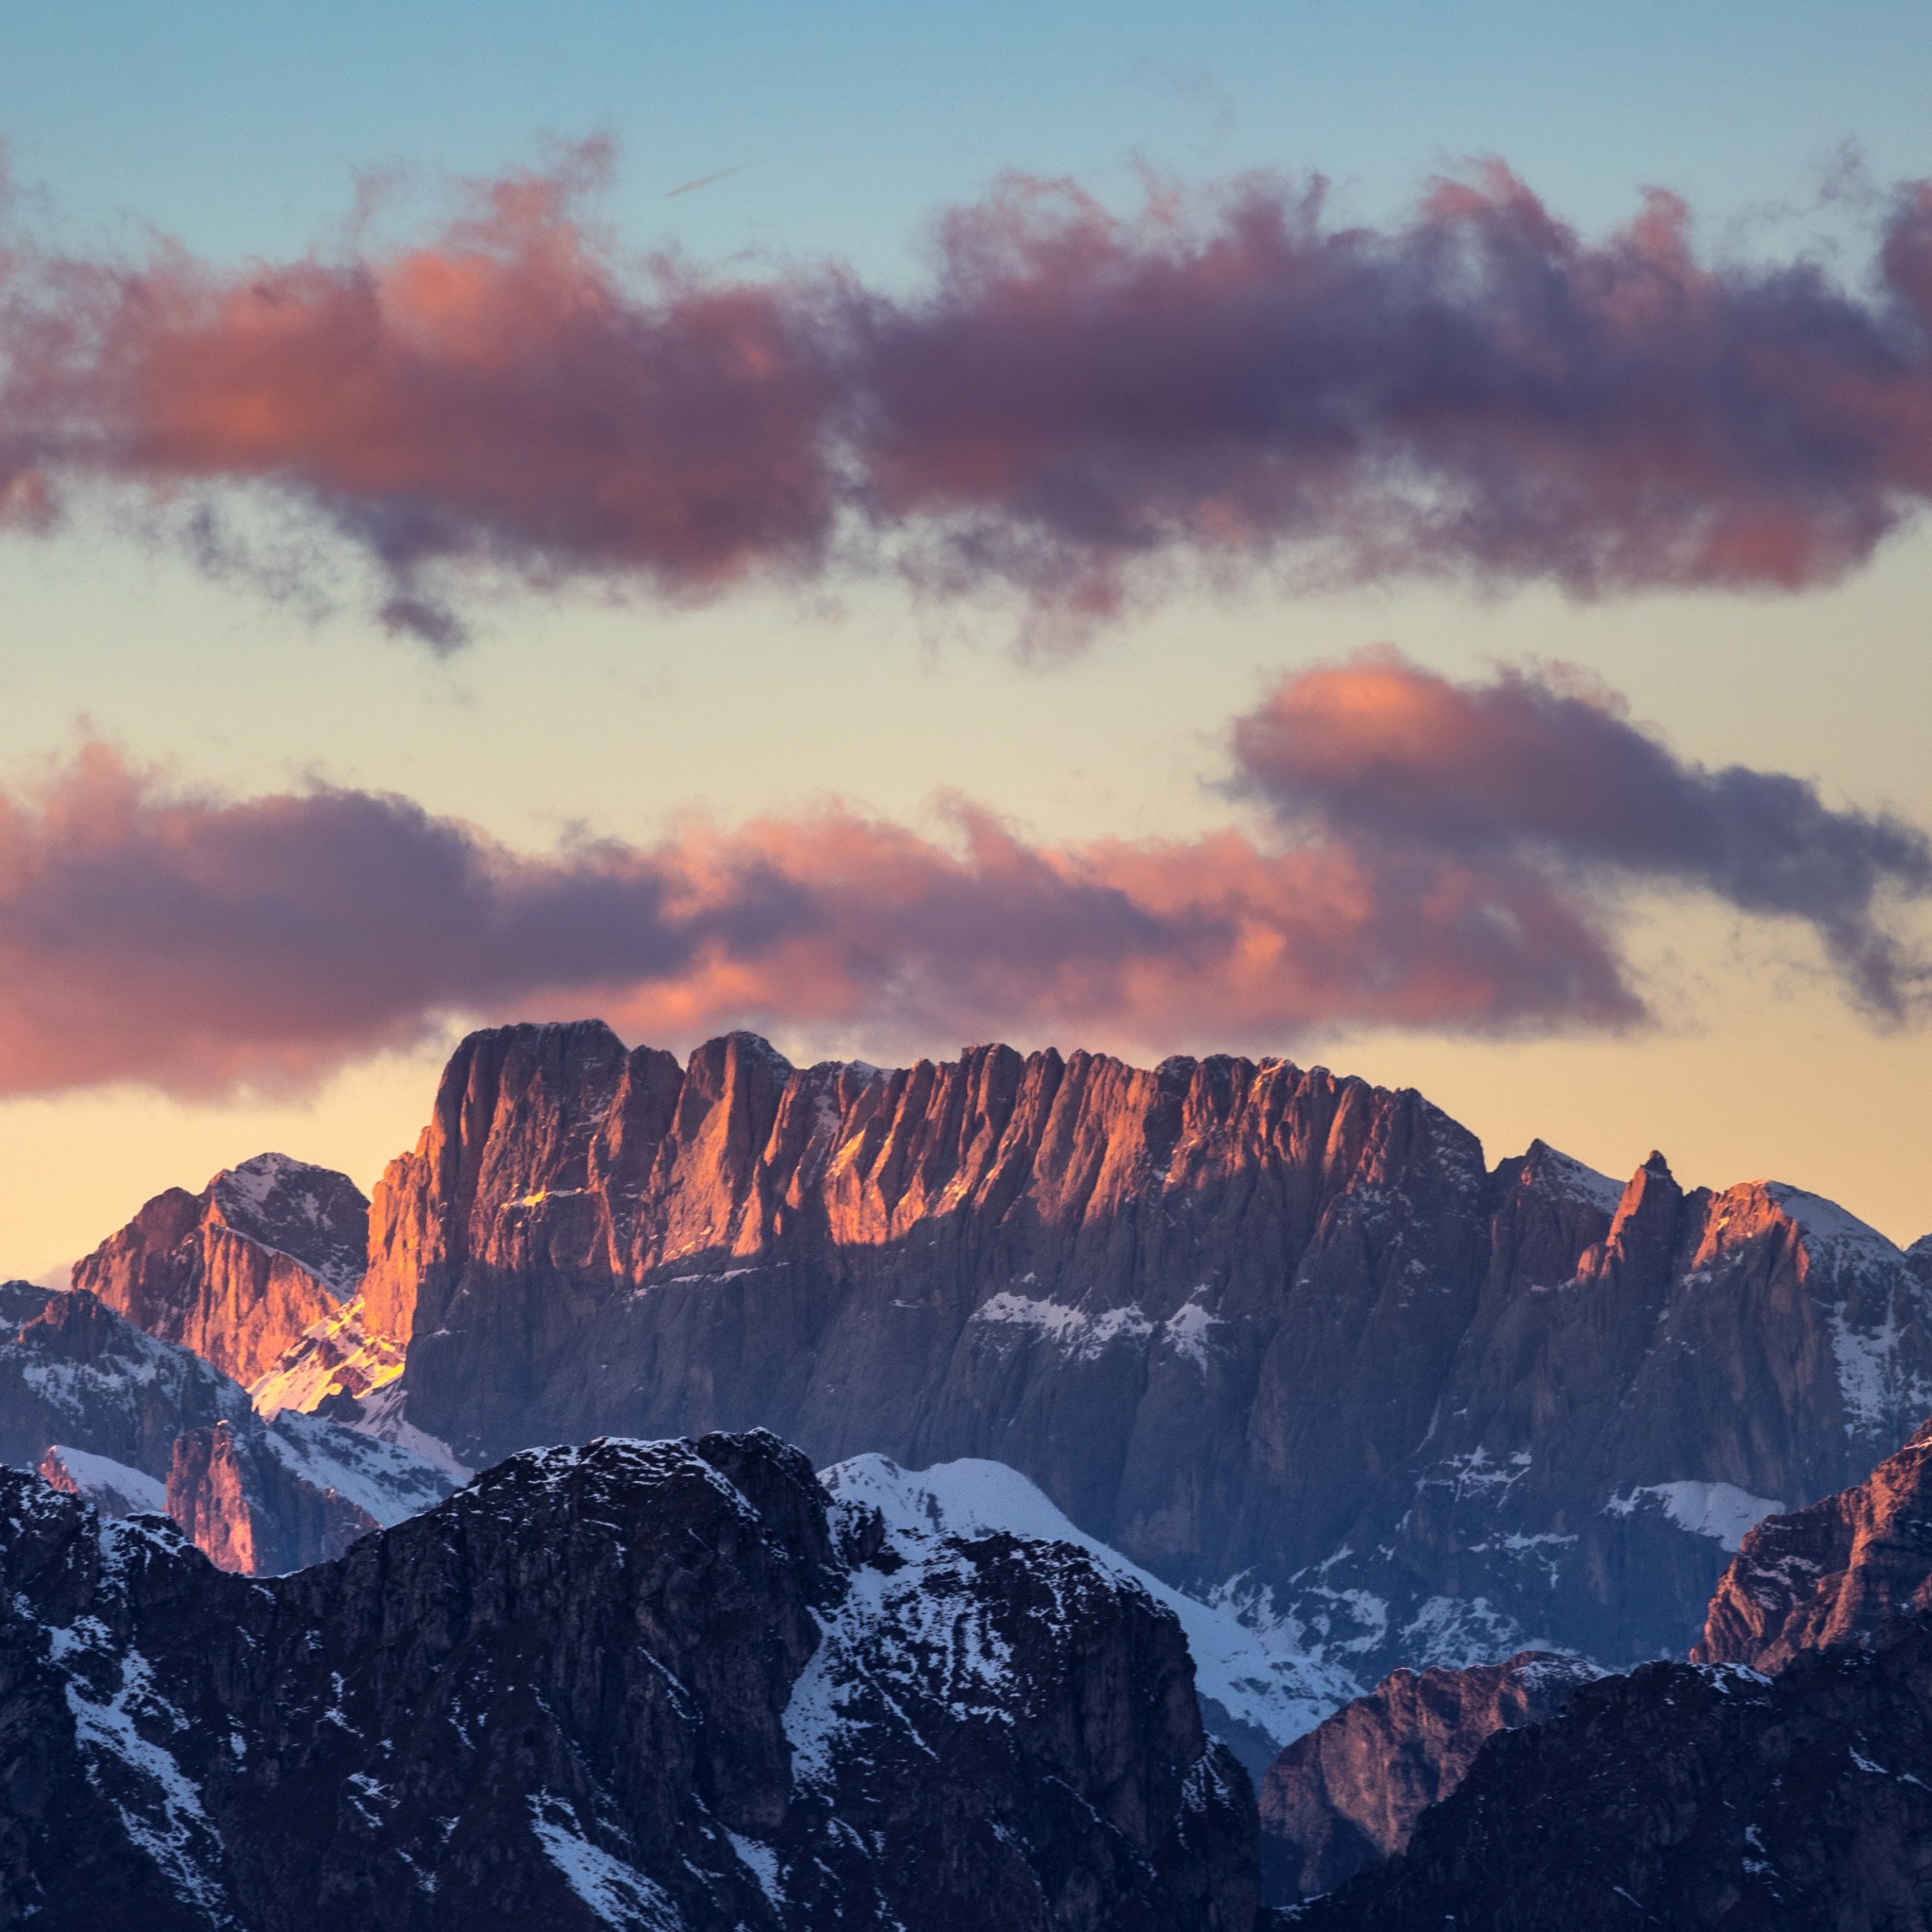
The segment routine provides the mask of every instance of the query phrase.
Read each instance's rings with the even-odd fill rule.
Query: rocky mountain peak
[[[1690,1643],[1739,1524],[1856,1479],[1929,1408],[1915,1393],[1932,1368],[1916,1278],[1899,1256],[1854,1251],[1816,1210],[1767,1193],[1757,1209],[1681,1188],[1657,1155],[1624,1188],[1542,1141],[1490,1174],[1475,1138],[1420,1095],[1278,1060],[1174,1057],[1149,1070],[1089,1052],[1022,1054],[995,1043],[896,1070],[836,1061],[800,1069],[749,1033],[720,1037],[679,1060],[590,1022],[475,1034],[452,1057],[429,1126],[375,1190],[363,1333],[408,1341],[407,1418],[473,1465],[538,1441],[774,1425],[825,1464],[874,1451],[908,1467],[988,1456],[1020,1468],[1076,1524],[1172,1584],[1245,1591],[1260,1615],[1294,1623],[1324,1669],[1491,1661],[1542,1641],[1620,1660]]]
[[[346,1174],[266,1153],[217,1174],[198,1195],[172,1188],[145,1203],[129,1223],[74,1267],[73,1286],[90,1291],[149,1334],[189,1347],[245,1384],[258,1379],[314,1324],[331,1314],[358,1287],[366,1256],[368,1203]]]
[[[203,1194],[212,1214],[235,1233],[296,1260],[343,1299],[355,1293],[366,1267],[368,1201],[346,1175],[270,1151],[213,1175]]]
[[[1624,1274],[1641,1278],[1655,1278],[1667,1272],[1677,1246],[1686,1198],[1661,1153],[1655,1150],[1624,1189],[1604,1242],[1583,1257],[1578,1270],[1579,1280],[1597,1281]]]

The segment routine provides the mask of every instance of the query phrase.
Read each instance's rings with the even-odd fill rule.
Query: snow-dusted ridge
[[[935,1536],[977,1537],[1003,1531],[1017,1537],[1074,1545],[1112,1575],[1139,1586],[1179,1619],[1195,1666],[1197,1693],[1220,1706],[1235,1722],[1259,1732],[1278,1748],[1304,1734],[1363,1689],[1348,1673],[1294,1648],[1290,1627],[1258,1628],[1243,1621],[1233,1605],[1209,1605],[1175,1590],[1075,1525],[1027,1478],[1007,1465],[984,1458],[961,1458],[917,1473],[905,1471],[882,1455],[864,1455],[821,1471],[821,1481],[840,1502],[879,1509],[891,1536],[911,1558]]]

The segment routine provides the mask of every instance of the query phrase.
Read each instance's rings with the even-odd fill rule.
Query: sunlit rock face
[[[1286,1749],[1269,1769],[1258,1790],[1266,1895],[1278,1904],[1328,1891],[1356,1873],[1404,1851],[1422,1812],[1457,1788],[1482,1745],[1496,1732],[1546,1722],[1558,1713],[1580,1686],[1605,1674],[1582,1659],[1529,1651],[1494,1665],[1394,1673],[1367,1696],[1355,1700]]]
[[[1748,1532],[1715,1593],[1692,1661],[1741,1663],[1765,1673],[1776,1672],[1802,1651],[1834,1643],[1867,1641],[1891,1617],[1932,1609],[1932,1423],[1863,1482],[1796,1513],[1768,1517]]]
[[[1395,1665],[1489,1663],[1542,1641],[1618,1663],[1689,1647],[1723,1566],[1752,1522],[1858,1481],[1932,1409],[1927,1291],[1901,1251],[1831,1205],[1775,1183],[1686,1192],[1657,1156],[1624,1188],[1541,1144],[1489,1172],[1476,1139],[1420,1096],[1275,1061],[1175,1059],[1144,1071],[1104,1057],[974,1048],[955,1061],[891,1071],[839,1062],[797,1070],[755,1036],[730,1035],[677,1060],[586,1023],[485,1031],[458,1049],[417,1149],[391,1165],[374,1198],[364,1317],[372,1331],[408,1337],[408,1420],[473,1465],[536,1442],[771,1425],[822,1463],[876,1451],[910,1469],[972,1456],[1019,1468],[1077,1524],[1164,1578],[1241,1607],[1253,1624],[1371,1683]]]
[[[187,1346],[246,1386],[270,1371],[312,1325],[335,1314],[358,1286],[367,1255],[367,1203],[347,1175],[266,1153],[217,1174],[198,1195],[173,1188],[148,1201],[131,1222],[75,1266],[73,1286],[92,1291],[150,1335]]]
[[[247,1574],[283,1574],[341,1556],[362,1536],[420,1512],[448,1495],[457,1485],[450,1472],[403,1448],[320,1418],[286,1411],[265,1424],[244,1410],[242,1420],[187,1432],[175,1442],[166,1486],[166,1512],[218,1567]]]
[[[0,1731],[20,1741],[1,1838],[0,1902],[49,1924],[307,1932],[318,1921],[382,1932],[684,1927],[684,1932],[1253,1932],[1257,1900],[1253,1795],[1238,1764],[1203,1732],[1180,1625],[1139,1590],[1068,1545],[928,1535],[831,1502],[798,1452],[762,1435],[530,1452],[492,1470],[445,1503],[297,1575],[259,1583],[220,1574],[175,1533],[147,1519],[104,1526],[86,1506],[25,1474],[0,1471]]]

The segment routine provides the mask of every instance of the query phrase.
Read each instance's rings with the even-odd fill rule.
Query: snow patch
[[[408,1422],[406,1414],[407,1391],[401,1384],[391,1381],[359,1403],[359,1419],[341,1426],[382,1442],[391,1443],[440,1468],[458,1485],[469,1482],[475,1473],[456,1456],[448,1443]]]
[[[151,1728],[164,1724],[176,1732],[188,1729],[187,1720],[154,1690],[150,1665],[138,1651],[129,1650],[121,1660],[117,1688],[103,1699],[78,1675],[70,1676],[64,1691],[90,1783],[116,1808],[129,1840],[154,1860],[177,1896],[219,1925],[231,1924],[218,1876],[223,1847],[202,1805],[199,1788],[184,1772],[173,1754],[142,1734],[138,1720],[145,1717]],[[88,1647],[88,1637],[80,1634],[65,1650]]]
[[[166,1483],[138,1470],[104,1457],[62,1444],[51,1445],[42,1459],[39,1473],[54,1487],[80,1496],[104,1515],[124,1516],[139,1513],[167,1514]]]
[[[430,1507],[452,1492],[454,1484],[445,1469],[407,1448],[319,1418],[285,1409],[264,1429],[266,1447],[293,1474],[322,1490],[331,1490],[387,1528]]]
[[[1400,1634],[1404,1643],[1403,1656],[1415,1659],[1415,1668],[1439,1667],[1459,1669],[1486,1663],[1525,1648],[1557,1648],[1553,1643],[1528,1639],[1519,1623],[1480,1595],[1467,1599],[1436,1595],[1425,1599]]]
[[[1768,1516],[1784,1513],[1786,1507],[1780,1500],[1761,1498],[1731,1484],[1685,1480],[1639,1488],[1624,1496],[1613,1495],[1603,1512],[1619,1518],[1631,1516],[1646,1499],[1656,1499],[1671,1522],[1690,1534],[1714,1538],[1726,1553],[1736,1554],[1746,1533]]]
[[[1830,1310],[1832,1342],[1847,1436],[1881,1438],[1888,1447],[1932,1408],[1932,1381],[1906,1366],[1899,1352],[1902,1329],[1895,1308],[1889,1308],[1882,1323],[1864,1326],[1853,1325],[1845,1303],[1841,1303]]]
[[[727,1830],[726,1835],[740,1861],[752,1872],[768,1900],[781,1914],[786,1910],[787,1901],[779,1878],[779,1861],[777,1856],[770,1847]]]
[[[1212,1315],[1194,1299],[1191,1300],[1163,1324],[1163,1333],[1167,1343],[1178,1357],[1191,1362],[1205,1374],[1212,1343],[1211,1331],[1224,1324],[1219,1317]],[[1205,1291],[1195,1290],[1196,1297]]]
[[[1541,1154],[1535,1162],[1538,1178],[1547,1183],[1552,1191],[1587,1203],[1605,1214],[1613,1216],[1624,1191],[1624,1184],[1548,1144],[1540,1142]]]
[[[310,1326],[247,1391],[257,1413],[269,1420],[286,1408],[309,1413],[330,1393],[342,1390],[362,1400],[397,1380],[405,1370],[406,1344],[391,1337],[369,1334],[364,1324],[364,1301],[358,1295]]]
[[[972,1315],[973,1323],[1035,1329],[1077,1360],[1097,1359],[1114,1341],[1142,1341],[1154,1333],[1156,1326],[1135,1303],[1092,1314],[1063,1303],[1027,1298],[1006,1291],[991,1297]]]
[[[1486,1447],[1478,1448],[1445,1459],[1417,1480],[1418,1492],[1425,1488],[1449,1488],[1458,1502],[1466,1495],[1500,1498],[1527,1474],[1532,1465],[1532,1453],[1526,1449],[1492,1456]]]
[[[575,1809],[568,1802],[544,1790],[529,1798],[533,1832],[548,1857],[580,1900],[603,1924],[618,1932],[683,1932],[684,1921],[671,1896],[641,1871],[595,1846],[583,1835]]]
[[[1764,1194],[1802,1231],[1807,1248],[1818,1254],[1859,1265],[1896,1263],[1903,1259],[1903,1251],[1879,1232],[1835,1203],[1782,1182],[1762,1183]]]

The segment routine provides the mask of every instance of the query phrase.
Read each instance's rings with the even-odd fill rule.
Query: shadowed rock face
[[[1795,1513],[1769,1517],[1750,1531],[1718,1586],[1692,1661],[1740,1663],[1764,1673],[1775,1673],[1803,1650],[1870,1639],[1887,1619],[1907,1611],[1932,1608],[1932,1423],[1881,1464],[1866,1481]]]
[[[274,1366],[311,1324],[329,1316],[358,1284],[367,1253],[367,1203],[346,1175],[267,1153],[216,1175],[199,1195],[174,1188],[147,1202],[130,1223],[74,1267],[74,1287],[91,1291],[147,1333],[190,1348],[246,1386]]]
[[[1657,1663],[1580,1689],[1553,1723],[1492,1736],[1454,1794],[1421,1817],[1406,1855],[1299,1908],[1295,1932],[1550,1932],[1656,1926],[1674,1932],[1924,1926],[1932,1908],[1932,1624],[1916,1618],[1890,1627],[1873,1644],[1804,1653],[1769,1681],[1736,1667]]]
[[[249,1411],[246,1395],[232,1380],[188,1350],[153,1340],[86,1291],[63,1292],[23,1282],[0,1283],[0,1462],[33,1469],[54,1443],[75,1446],[165,1482],[177,1436]]]
[[[451,1475],[418,1454],[321,1418],[289,1415],[264,1424],[240,1386],[189,1349],[146,1335],[87,1291],[56,1291],[24,1282],[0,1287],[0,1461],[41,1470],[49,1481],[115,1517],[164,1507],[216,1561],[229,1568],[273,1574],[340,1554],[355,1537],[437,1502],[453,1488]]]
[[[621,1927],[715,1932],[908,1926],[920,1932],[1250,1932],[1257,1906],[1253,1799],[1238,1765],[1203,1737],[1181,1633],[1172,1618],[1066,1545],[887,1536],[876,1513],[833,1511],[803,1457],[766,1436],[605,1444],[517,1457],[426,1514],[358,1543],[343,1559],[265,1584],[224,1575],[150,1518],[98,1529],[92,1511],[29,1477],[0,1472],[0,1733],[18,1740],[0,1830],[0,1917],[38,1910],[44,1924],[307,1932],[319,1919],[361,1932]]]
[[[823,1463],[874,1450],[908,1467],[982,1456],[1021,1468],[1079,1524],[1174,1583],[1232,1591],[1363,1677],[1400,1664],[1489,1662],[1541,1639],[1619,1663],[1688,1646],[1743,1525],[1859,1479],[1932,1407],[1926,1290],[1898,1249],[1828,1204],[1769,1183],[1685,1193],[1657,1156],[1624,1190],[1541,1144],[1489,1174],[1476,1140],[1421,1097],[1275,1061],[1172,1060],[1146,1072],[1101,1057],[977,1048],[944,1065],[793,1067],[748,1034],[708,1042],[687,1065],[590,1023],[478,1033],[450,1061],[428,1128],[375,1190],[365,1304],[370,1328],[409,1337],[408,1417],[474,1464],[536,1441],[769,1424]]]
[[[1545,1722],[1561,1710],[1577,1689],[1604,1674],[1578,1659],[1528,1651],[1494,1666],[1393,1673],[1368,1696],[1352,1702],[1285,1750],[1270,1768],[1259,1791],[1264,1892],[1274,1903],[1328,1891],[1360,1870],[1405,1851],[1420,1815],[1458,1785],[1481,1747],[1495,1732]]]

